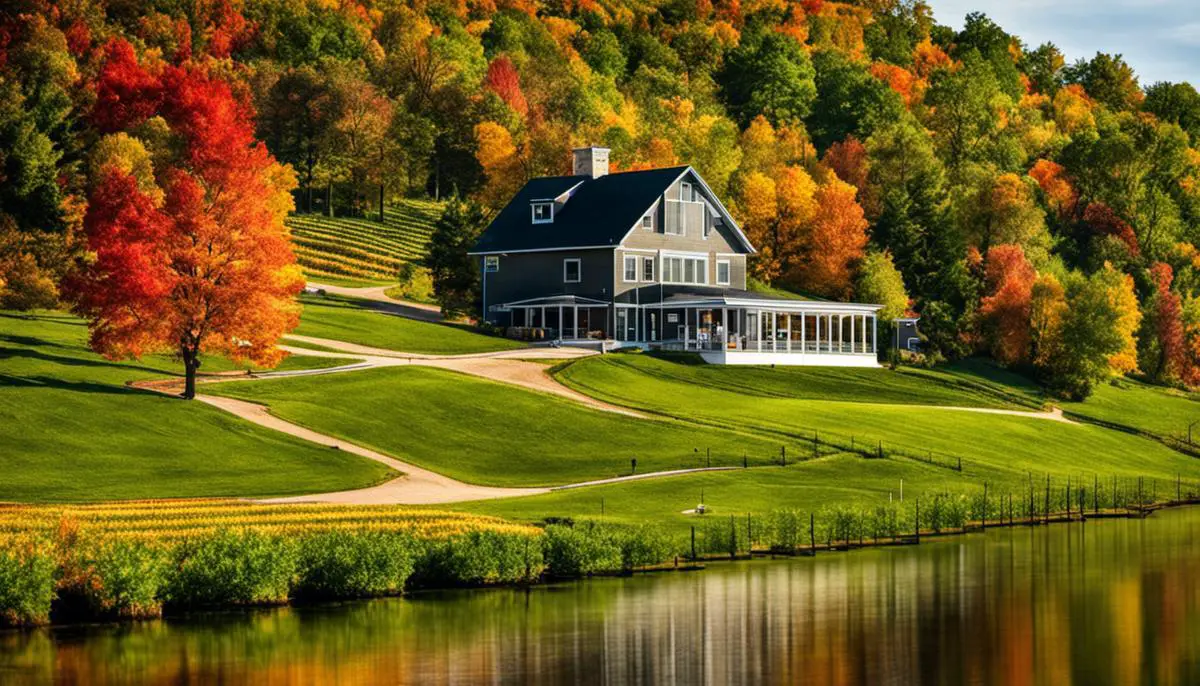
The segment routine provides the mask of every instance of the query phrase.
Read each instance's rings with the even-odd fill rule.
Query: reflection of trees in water
[[[427,594],[412,598],[222,614],[111,627],[0,634],[0,674],[23,674],[33,683],[212,682],[269,684],[280,683],[514,682],[711,683],[772,682],[835,684],[882,683],[1083,684],[1196,683],[1200,651],[1200,511],[1163,512],[1148,521],[1110,521],[1043,528],[1006,530],[903,549],[865,551],[780,562],[715,565],[705,572],[601,580],[521,591],[506,589]]]

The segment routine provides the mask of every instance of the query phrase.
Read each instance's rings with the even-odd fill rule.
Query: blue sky
[[[1017,35],[1032,48],[1050,40],[1066,54],[1069,63],[1081,57],[1089,58],[1097,52],[1120,53],[1135,70],[1143,87],[1158,81],[1189,81],[1200,88],[1200,0],[926,0],[934,10],[934,17],[939,23],[960,29],[967,13],[981,10],[1009,32]]]

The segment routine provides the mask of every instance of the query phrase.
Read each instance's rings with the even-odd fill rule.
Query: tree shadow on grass
[[[178,374],[169,370],[134,364],[113,362],[102,359],[89,359],[58,355],[53,355],[33,349],[0,347],[0,361],[18,358],[41,361],[46,363],[73,367],[109,368],[114,369],[146,372],[156,374],[177,376]]]
[[[43,375],[20,376],[8,374],[0,374],[0,388],[35,388],[61,390],[82,393],[120,395],[152,395],[166,397],[152,391],[116,384],[109,384],[87,381],[73,382],[54,377]]]
[[[67,326],[86,327],[87,323],[71,314],[65,313],[49,312],[29,313],[0,312],[0,319],[8,319],[24,321],[35,321],[62,325]]]

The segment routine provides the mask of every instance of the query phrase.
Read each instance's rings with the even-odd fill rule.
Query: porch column
[[[864,354],[869,352],[868,348],[867,329],[867,323],[868,315],[862,315],[862,351]]]
[[[560,305],[558,308],[558,339],[563,340],[564,321],[563,306]]]
[[[807,353],[806,320],[807,320],[806,313],[802,312],[800,313],[801,323],[801,353]]]
[[[578,340],[579,336],[579,331],[578,304],[573,307],[573,338]]]
[[[757,345],[758,352],[762,352],[763,327],[762,316],[762,311],[756,311],[755,314],[756,321]]]
[[[815,329],[814,334],[815,352],[820,354],[821,344],[821,316],[818,314],[814,314],[814,323]]]
[[[728,315],[728,308],[722,308],[721,313],[722,311],[721,325],[724,332],[723,340],[721,341],[722,349],[728,351],[728,342],[730,334],[730,329]]]
[[[850,315],[850,332],[849,339],[850,347],[849,349],[852,354],[855,350],[855,315]]]
[[[785,316],[785,326],[787,335],[786,342],[786,352],[791,353],[791,334],[792,330],[791,323],[791,314],[787,313]]]
[[[877,315],[871,315],[872,331],[872,348],[870,352],[877,354],[878,350],[877,331]]]
[[[827,347],[827,351],[831,353],[833,352],[833,334],[832,329],[833,319],[833,315],[831,314],[826,315],[826,329]]]

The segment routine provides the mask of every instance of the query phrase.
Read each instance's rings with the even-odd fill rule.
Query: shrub
[[[223,604],[272,604],[286,602],[296,571],[296,556],[294,546],[288,541],[253,530],[223,530],[189,540],[176,549],[175,567],[166,596],[170,604],[182,607],[199,607]]]
[[[866,515],[865,534],[876,540],[883,538],[897,538],[901,532],[901,512],[899,506],[894,503],[878,505]]]
[[[800,547],[809,543],[808,530],[808,518],[797,510],[787,509],[772,511],[768,518],[767,531],[767,539],[771,549],[780,552],[794,552]]]
[[[72,617],[79,616],[97,619],[134,619],[160,616],[162,608],[162,595],[166,580],[168,556],[164,548],[130,540],[112,539],[84,543],[65,553],[66,558],[58,585],[58,602],[55,610]]]
[[[442,540],[429,542],[416,564],[415,578],[421,585],[476,585],[519,582],[537,579],[544,569],[541,543],[535,536],[522,532],[474,531]]]
[[[647,524],[623,530],[617,537],[621,553],[622,568],[627,571],[631,571],[635,568],[663,563],[674,557],[678,551],[678,546],[672,538],[656,526]]]
[[[391,532],[333,530],[306,536],[299,542],[297,595],[312,598],[350,598],[400,594],[413,570],[417,546],[409,535]]]
[[[702,532],[702,552],[712,554],[735,554],[746,549],[747,542],[744,529],[739,533],[738,528],[738,523],[733,516],[729,518],[717,517],[706,519]]]
[[[594,522],[586,521],[570,525],[551,525],[546,528],[542,542],[543,554],[549,573],[556,577],[573,578],[608,571],[615,571],[623,567],[621,549],[611,532]]]
[[[865,537],[864,523],[866,518],[860,510],[852,506],[838,505],[823,510],[817,517],[817,523],[828,546],[840,542],[848,544],[858,542]]]
[[[54,594],[54,574],[56,565],[52,557],[44,552],[48,544],[31,541],[9,544],[0,550],[0,626],[33,626],[47,623]]]

